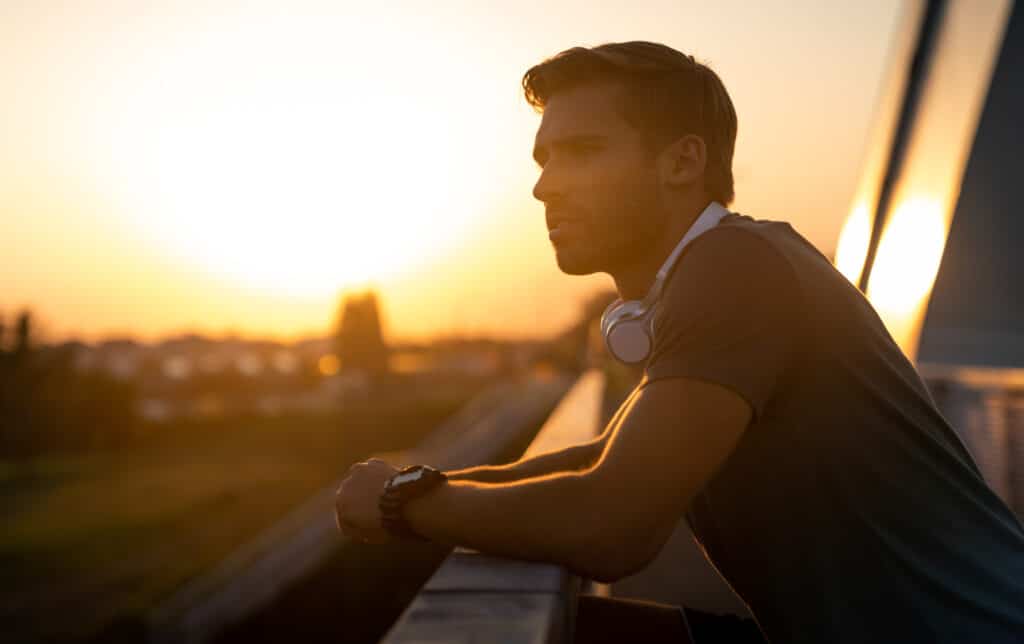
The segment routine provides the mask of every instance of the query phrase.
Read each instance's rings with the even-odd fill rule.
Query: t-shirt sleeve
[[[693,242],[680,259],[665,288],[653,320],[654,344],[642,382],[674,377],[694,378],[724,386],[744,398],[751,405],[756,419],[760,417],[794,358],[802,313],[799,286],[790,263],[768,242],[749,232],[721,227],[708,232]]]

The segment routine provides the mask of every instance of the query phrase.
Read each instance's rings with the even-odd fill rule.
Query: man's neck
[[[669,219],[664,233],[658,237],[651,249],[640,257],[635,262],[612,273],[619,296],[622,300],[639,300],[644,298],[655,280],[658,271],[679,242],[700,215],[711,202],[710,199],[686,208]]]

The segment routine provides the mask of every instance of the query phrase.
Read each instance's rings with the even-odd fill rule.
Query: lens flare
[[[883,231],[868,287],[868,297],[885,320],[894,338],[901,347],[910,346],[912,333],[919,325],[939,268],[948,228],[944,211],[939,200],[927,198],[912,198],[897,206],[891,219]]]
[[[859,202],[852,210],[842,228],[836,250],[835,264],[838,270],[853,284],[857,285],[862,273],[871,235],[871,219],[867,205]]]

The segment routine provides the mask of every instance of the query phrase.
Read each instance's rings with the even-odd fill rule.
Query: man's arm
[[[503,465],[486,465],[445,472],[450,481],[474,481],[480,483],[507,483],[520,480],[540,477],[561,472],[574,472],[589,469],[600,459],[614,430],[634,400],[637,390],[634,390],[620,406],[599,437],[588,442]]]
[[[450,481],[472,481],[480,483],[506,483],[524,479],[534,478],[560,472],[571,472],[587,469],[595,463],[603,451],[608,436],[604,436],[591,442],[571,446],[557,451],[545,453],[531,458],[522,459],[513,463],[501,465],[485,465],[456,470],[445,471]]]
[[[503,485],[460,481],[451,481],[406,504],[404,514],[415,532],[441,543],[465,546],[492,554],[522,559],[559,563],[584,576],[601,581],[613,581],[643,568],[658,552],[692,498],[728,456],[751,418],[751,408],[738,394],[717,385],[683,378],[670,378],[646,384],[611,435],[605,452],[595,467],[579,472],[554,474]]]

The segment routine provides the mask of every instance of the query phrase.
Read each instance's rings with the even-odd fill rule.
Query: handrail
[[[1020,518],[1024,520],[1024,369],[960,365],[943,365],[924,363],[918,365],[918,371],[927,384],[938,408],[963,441],[974,459],[987,483]]]
[[[340,479],[318,492],[268,529],[240,547],[210,571],[187,584],[148,615],[150,641],[156,643],[209,641],[230,624],[237,622],[267,606],[290,586],[320,566],[347,541],[336,529],[333,516],[334,495]],[[510,444],[541,421],[569,387],[572,381],[567,375],[544,378],[531,377],[520,381],[503,382],[481,393],[436,429],[414,450],[380,455],[394,462],[426,462],[445,469],[467,467],[488,462],[496,457]]]
[[[484,641],[551,643],[572,641],[576,597],[583,581],[561,566],[489,556],[464,548],[456,548],[442,564],[381,642],[385,644],[402,644],[461,641]],[[591,368],[581,376],[555,409],[526,452],[528,456],[570,446],[594,438],[601,430],[601,412],[605,381],[603,372]]]

